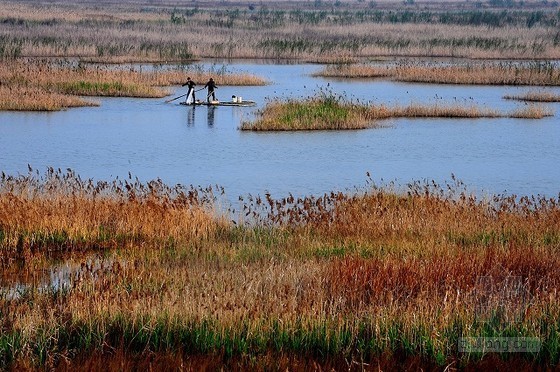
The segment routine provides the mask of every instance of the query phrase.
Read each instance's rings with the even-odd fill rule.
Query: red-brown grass
[[[67,172],[50,171],[44,176],[2,177],[0,185],[0,259],[4,268],[20,261],[20,270],[48,271],[50,251],[63,250],[64,266],[70,273],[66,283],[49,284],[49,276],[22,283],[3,274],[0,286],[0,311],[2,366],[8,368],[41,366],[59,368],[100,365],[162,368],[167,363],[196,368],[265,368],[275,361],[288,368],[339,368],[344,361],[360,366],[428,366],[440,368],[453,364],[465,368],[508,364],[509,359],[457,352],[458,337],[537,337],[544,346],[534,359],[522,357],[517,365],[542,366],[557,363],[558,302],[560,231],[560,200],[552,198],[498,195],[491,199],[479,199],[457,181],[441,187],[433,183],[413,183],[400,193],[372,184],[357,194],[331,193],[314,197],[272,199],[270,195],[243,198],[241,215],[216,215],[213,190],[165,186],[160,180],[144,184],[133,180],[94,183]],[[77,250],[91,255],[72,255]]]

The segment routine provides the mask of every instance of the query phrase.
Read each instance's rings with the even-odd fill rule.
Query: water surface
[[[417,103],[460,104],[509,111],[525,104],[501,98],[507,94],[519,94],[536,88],[524,87],[407,84],[381,80],[349,80],[314,78],[310,75],[323,67],[309,64],[280,65],[252,63],[230,63],[227,70],[248,72],[268,78],[270,84],[263,87],[221,87],[218,82],[217,99],[229,100],[233,94],[257,102],[257,107],[184,107],[175,102],[166,104],[165,99],[97,98],[100,107],[77,108],[54,113],[0,112],[0,171],[14,175],[27,173],[28,165],[43,172],[48,167],[72,169],[83,177],[106,180],[128,177],[129,172],[145,181],[158,178],[169,184],[220,185],[233,200],[238,195],[271,193],[276,197],[294,194],[320,194],[325,192],[351,190],[365,185],[367,171],[378,183],[393,181],[402,185],[415,180],[434,180],[440,183],[450,180],[452,174],[466,183],[470,189],[481,194],[505,193],[509,194],[558,196],[560,189],[560,147],[559,104],[546,104],[556,112],[554,117],[537,120],[517,119],[404,119],[385,121],[382,128],[354,131],[334,131],[287,133],[249,133],[238,130],[241,121],[249,119],[268,99],[312,96],[321,91],[332,91],[353,99],[391,105]],[[186,93],[183,87],[175,87],[172,97]],[[560,95],[558,87],[546,89]]]

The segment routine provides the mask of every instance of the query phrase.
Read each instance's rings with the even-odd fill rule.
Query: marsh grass
[[[273,101],[267,104],[264,109],[259,112],[260,118],[254,122],[242,122],[240,130],[253,130],[257,131],[266,130],[321,130],[362,129],[369,127],[371,123],[370,119],[366,116],[363,108],[352,103],[343,101],[333,95],[299,101],[290,99],[284,102],[280,101]]]
[[[97,106],[98,103],[83,99],[58,93],[49,92],[39,88],[27,88],[11,89],[0,85],[0,110],[5,111],[57,111],[63,109],[72,107],[93,106]]]
[[[72,4],[6,4],[0,11],[0,60],[22,57],[78,57],[84,60],[106,62],[162,61],[177,62],[203,58],[269,58],[327,62],[337,58],[351,58],[360,59],[384,56],[427,56],[494,59],[559,59],[560,53],[557,10],[552,3],[531,2],[518,9],[483,8],[476,9],[474,4],[425,2],[420,6],[402,7],[398,3],[385,2],[351,4],[345,1],[333,5],[327,2],[297,2],[267,3],[249,10],[247,4],[172,4],[155,4],[139,9],[137,4],[125,2],[100,8],[88,3]]]
[[[446,64],[438,65],[405,63],[383,66],[379,66],[363,64],[338,64],[326,66],[323,70],[314,74],[315,76],[349,78],[369,78],[386,77],[397,81],[410,82],[417,82],[437,84],[504,85],[525,85],[556,86],[560,85],[560,70],[552,64],[547,62],[537,62],[533,63],[468,63],[464,65]]]
[[[205,361],[220,365],[246,364],[259,369],[274,360],[314,361],[318,365],[347,366],[348,361],[364,367],[378,360],[390,365],[401,359],[441,368],[451,364],[468,368],[482,363],[509,363],[512,359],[495,355],[467,355],[457,352],[458,336],[537,336],[543,344],[540,353],[520,356],[515,365],[544,366],[558,363],[559,300],[556,289],[559,284],[560,200],[541,197],[496,196],[482,201],[467,192],[459,180],[442,186],[432,183],[411,183],[398,195],[370,182],[364,191],[353,195],[334,193],[313,197],[273,199],[270,195],[242,198],[242,216],[254,216],[243,223],[207,213],[216,201],[212,192],[165,186],[159,180],[145,184],[132,180],[95,183],[80,179],[75,173],[49,170],[47,175],[3,176],[0,185],[0,225],[4,235],[0,252],[3,266],[14,256],[25,261],[21,270],[42,268],[32,257],[46,256],[53,248],[63,246],[70,251],[81,249],[97,252],[109,248],[114,258],[93,266],[84,260],[69,287],[40,291],[32,286],[16,298],[0,297],[0,365],[4,368],[75,368],[126,353],[141,364],[168,356],[177,361],[187,357],[199,369]],[[513,292],[506,292],[512,277],[522,285]],[[100,243],[100,230],[111,243],[108,248]],[[243,253],[249,249],[260,254],[248,256]],[[316,255],[317,250],[334,254]]]
[[[363,367],[381,359],[386,363],[419,358],[421,364],[441,368],[451,363],[465,367],[492,360],[493,356],[459,354],[456,341],[463,336],[510,336],[538,337],[544,345],[538,354],[521,356],[518,365],[540,366],[558,363],[559,300],[556,289],[559,284],[560,200],[541,197],[496,196],[482,201],[467,192],[459,180],[443,185],[414,182],[397,194],[370,182],[364,191],[353,195],[334,193],[311,197],[273,199],[270,195],[241,198],[241,212],[229,211],[234,217],[210,213],[216,201],[213,191],[181,187],[169,187],[156,180],[145,184],[132,180],[93,183],[70,172],[49,170],[46,175],[3,176],[0,183],[0,226],[3,233],[0,255],[4,267],[13,263],[12,259],[24,260],[22,270],[39,270],[44,264],[32,257],[46,257],[54,249],[98,251],[109,249],[113,256],[94,266],[84,259],[67,288],[54,287],[42,292],[32,285],[17,298],[0,297],[0,367],[67,367],[71,369],[123,353],[131,355],[140,363],[169,355],[174,361],[183,358],[209,360],[224,365],[246,361],[254,368],[265,366],[273,359],[310,360],[320,365],[340,365],[353,361]],[[515,293],[502,293],[513,276],[522,284]],[[496,363],[507,363],[512,359],[497,356]],[[79,266],[81,258],[67,257]]]
[[[502,98],[506,99],[523,101],[534,102],[547,102],[545,103],[554,102],[560,102],[560,95],[556,94],[552,92],[540,91],[532,91],[524,94],[518,95],[507,95]]]
[[[473,106],[463,106],[455,104],[445,105],[437,104],[429,105],[411,104],[407,106],[394,106],[354,103],[347,100],[341,96],[336,96],[331,93],[319,92],[318,97],[301,100],[289,99],[285,101],[277,100],[267,103],[263,109],[258,112],[258,118],[251,122],[247,121],[241,123],[240,130],[263,131],[333,130],[350,130],[370,128],[379,126],[381,120],[392,118],[495,118],[504,117],[538,119],[553,115],[552,111],[544,107],[531,105],[514,111],[510,113],[502,113],[496,110],[484,109]]]
[[[215,80],[221,85],[266,85],[266,80],[247,73],[236,74],[227,71],[175,70],[150,71],[144,72],[134,69],[112,68],[108,66],[74,64],[61,61],[52,62],[37,60],[34,61],[8,61],[0,65],[0,79],[3,83],[0,90],[0,109],[9,110],[56,110],[61,108],[93,105],[97,104],[74,96],[106,96],[156,98],[169,95],[170,91],[165,86],[178,85],[184,83],[189,76],[199,81],[206,81],[209,76],[215,76]]]
[[[177,187],[172,189],[157,181],[143,184],[131,179],[112,183],[85,181],[75,176],[70,170],[66,173],[50,168],[44,177],[16,178],[2,175],[2,195],[0,199],[0,214],[2,237],[0,248],[4,257],[11,257],[10,252],[27,255],[37,251],[45,253],[56,251],[78,251],[98,248],[132,244],[138,240],[147,239],[148,234],[160,243],[185,241],[196,236],[201,237],[217,227],[212,216],[212,211],[205,207],[213,197],[211,189],[202,190]],[[21,207],[29,210],[27,216],[18,211]],[[70,205],[61,201],[70,197],[74,200]],[[169,217],[173,220],[173,226],[166,226]],[[29,193],[28,186],[38,187]],[[37,218],[28,218],[33,214]],[[122,208],[125,202],[128,207]],[[209,224],[202,223],[205,219]]]
[[[514,110],[509,116],[513,118],[534,119],[540,119],[544,117],[553,116],[554,112],[549,108],[547,108],[542,105],[531,104]]]

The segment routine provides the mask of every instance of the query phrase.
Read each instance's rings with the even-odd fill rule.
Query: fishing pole
[[[169,100],[164,101],[167,103],[168,103],[183,97],[187,95],[188,93],[181,95],[177,97],[173,98]],[[201,88],[201,89],[196,90],[193,92],[197,92],[204,89],[205,88]]]
[[[169,100],[164,101],[167,103],[168,103],[183,97],[187,95],[188,94],[184,94],[182,95]]]

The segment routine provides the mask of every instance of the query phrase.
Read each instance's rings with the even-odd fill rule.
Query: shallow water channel
[[[185,88],[175,87],[172,96],[160,99],[98,98],[101,106],[92,108],[77,108],[54,113],[0,112],[0,171],[14,175],[27,173],[27,165],[44,172],[49,167],[73,170],[82,177],[107,180],[127,177],[129,172],[144,182],[159,177],[167,184],[221,185],[232,200],[241,195],[271,192],[274,197],[281,197],[290,192],[296,194],[320,194],[325,192],[351,190],[365,185],[367,172],[379,183],[395,181],[400,186],[412,181],[433,180],[444,184],[453,174],[475,192],[483,194],[504,193],[522,195],[544,194],[555,198],[560,191],[560,104],[545,104],[555,110],[555,116],[537,120],[519,119],[397,119],[385,121],[382,128],[354,131],[333,131],[286,133],[249,133],[238,130],[239,122],[249,119],[268,99],[315,96],[321,90],[331,90],[351,99],[391,105],[407,105],[411,103],[431,103],[473,105],[508,112],[526,103],[502,99],[505,94],[513,95],[537,89],[529,87],[437,85],[400,83],[384,80],[351,80],[314,78],[310,75],[323,66],[308,64],[272,64],[241,62],[227,63],[207,62],[202,68],[226,69],[231,72],[247,72],[267,78],[271,83],[263,87],[221,87],[218,80],[217,99],[229,100],[233,94],[257,102],[257,107],[185,107],[175,102],[165,103],[166,99],[185,93]],[[559,87],[546,89],[559,95]]]
[[[381,128],[356,131],[341,131],[261,133],[242,132],[238,128],[241,121],[247,120],[270,99],[314,96],[320,91],[334,91],[350,99],[390,105],[407,105],[412,103],[473,105],[508,112],[526,103],[502,99],[504,95],[519,95],[535,87],[433,85],[401,83],[384,80],[351,80],[314,78],[310,74],[321,69],[321,65],[301,64],[273,64],[238,62],[224,65],[230,72],[247,72],[267,78],[271,84],[261,87],[227,87],[218,85],[218,99],[229,100],[234,95],[258,102],[256,107],[187,107],[160,99],[99,98],[100,107],[71,109],[52,113],[20,112],[0,112],[0,171],[13,175],[27,174],[28,164],[42,172],[49,167],[73,170],[83,178],[102,180],[128,177],[129,172],[143,181],[160,178],[167,184],[217,185],[225,187],[227,197],[234,201],[239,195],[271,193],[276,199],[289,194],[304,195],[364,188],[369,171],[374,182],[404,185],[412,181],[435,181],[439,183],[450,181],[453,174],[465,183],[470,190],[481,195],[500,193],[557,197],[560,191],[560,104],[545,104],[555,112],[555,116],[537,120],[519,119],[399,119],[384,121]],[[86,272],[96,272],[112,263],[92,257],[77,261],[85,264],[58,261],[49,269],[29,279],[13,278],[0,284],[0,296],[6,299],[18,298],[31,289],[46,291],[69,289],[73,280]],[[205,63],[202,68],[222,69],[222,64]],[[185,88],[175,87],[171,97],[185,93]],[[560,88],[546,88],[559,95]]]

